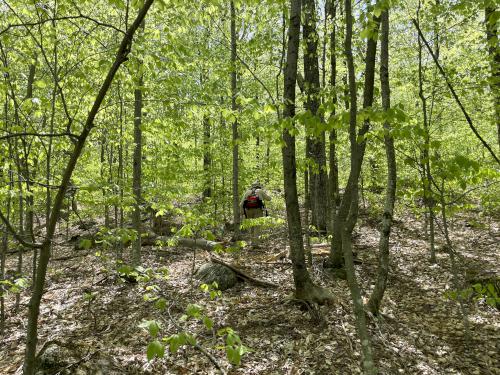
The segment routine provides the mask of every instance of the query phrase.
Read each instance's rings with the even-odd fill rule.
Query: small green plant
[[[476,301],[484,300],[489,306],[493,307],[500,308],[500,298],[497,291],[498,287],[492,282],[487,282],[485,283],[476,283],[469,287],[461,290],[457,292],[455,290],[446,292],[445,295],[448,299],[456,300],[460,297],[464,300],[468,300],[472,298]]]
[[[215,281],[210,284],[201,284],[200,287],[201,290],[210,295],[210,299],[213,300],[214,300],[222,295],[222,292],[218,289],[218,285]]]
[[[250,349],[243,344],[240,338],[232,328],[228,327],[219,330],[217,333],[219,337],[225,337],[225,345],[221,346],[218,346],[218,348],[225,350],[229,362],[235,365],[240,365],[241,361],[241,357],[246,353],[250,352]]]
[[[4,285],[2,289],[0,289],[0,296],[5,294],[1,292],[3,290],[7,293],[11,293],[16,294],[20,293],[29,286],[29,281],[27,277],[21,276],[11,280],[6,279],[4,280],[0,280],[0,286]]]
[[[190,332],[181,330],[179,325],[179,332],[173,334],[162,338],[158,337],[161,329],[161,323],[154,320],[145,320],[139,324],[139,327],[147,330],[153,340],[148,345],[146,351],[148,360],[164,357],[167,345],[169,353],[175,353],[182,347],[187,345],[194,346],[199,346],[196,335]],[[228,361],[236,366],[240,365],[242,356],[251,350],[242,343],[241,339],[231,327],[226,327],[217,331],[217,336],[224,339],[224,343],[217,346],[214,348],[225,351]],[[203,308],[197,304],[189,304],[186,308],[184,313],[179,319],[180,322],[185,322],[189,320],[199,321],[206,330],[214,332],[214,323],[212,319],[203,313]],[[211,284],[204,284],[200,287],[203,291],[209,293],[212,300],[217,298],[222,294],[217,288],[216,282]],[[166,300],[160,297],[155,303],[156,307],[163,311],[166,309]]]

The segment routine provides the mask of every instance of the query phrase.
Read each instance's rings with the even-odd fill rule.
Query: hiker
[[[248,190],[244,194],[240,206],[242,207],[245,218],[250,219],[258,218],[264,216],[265,212],[267,217],[267,210],[265,209],[265,205],[264,201],[270,201],[271,197],[263,188],[259,181],[255,181]],[[259,232],[257,226],[252,226],[251,229],[252,245],[258,248],[259,238]]]
[[[271,199],[270,195],[263,189],[261,184],[256,180],[251,186],[245,193],[240,204],[242,206],[245,217],[250,219],[264,216],[265,209],[265,205],[264,201],[270,201]]]

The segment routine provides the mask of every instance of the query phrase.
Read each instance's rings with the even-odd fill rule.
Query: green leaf
[[[47,85],[48,84],[44,81],[42,80],[38,80],[34,82],[34,86],[41,89],[45,88]]]
[[[152,337],[156,337],[157,336],[161,326],[160,323],[154,320],[149,320],[151,321],[145,320],[139,324],[139,327],[142,328],[147,329]]]
[[[176,353],[180,347],[182,344],[183,346],[183,341],[180,335],[174,334],[175,335],[171,335],[168,339],[169,343],[169,349],[171,353]]]
[[[147,357],[148,361],[152,360],[156,355],[159,358],[164,358],[165,348],[163,344],[157,340],[154,341],[150,342],[147,347]]]
[[[202,307],[196,304],[189,304],[186,309],[186,314],[191,317],[195,318],[199,318],[201,314],[202,308]]]
[[[228,346],[226,348],[226,354],[229,361],[231,363],[238,366],[241,362],[241,356],[240,352],[238,348],[235,348]]]
[[[204,316],[203,319],[203,323],[208,330],[211,330],[213,327],[213,321],[208,317]]]
[[[159,298],[155,303],[155,307],[162,311],[166,309],[166,303],[167,303],[166,299],[162,298]]]

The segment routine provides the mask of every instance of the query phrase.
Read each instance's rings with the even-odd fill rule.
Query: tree
[[[490,65],[491,68],[490,87],[492,93],[494,105],[494,110],[498,139],[498,145],[500,148],[500,52],[498,34],[498,7],[493,0],[490,2],[486,1],[485,14],[485,19],[487,43]]]
[[[297,77],[297,64],[299,51],[301,0],[292,0],[290,6],[290,12],[286,61],[284,73],[284,93],[283,97],[285,102],[283,114],[284,128],[282,136],[284,143],[282,151],[285,197],[288,225],[288,234],[290,245],[290,254],[293,265],[293,273],[295,288],[295,297],[302,300],[323,303],[333,297],[327,290],[314,285],[306,268],[302,236],[302,232],[297,192],[295,142],[295,126],[293,120],[295,113],[295,89]]]
[[[231,108],[234,114],[234,119],[232,123],[232,168],[233,172],[232,179],[232,191],[233,213],[233,218],[235,234],[236,239],[239,235],[240,213],[239,176],[239,151],[238,122],[237,117],[235,112],[238,110],[237,99],[238,94],[237,85],[237,47],[236,24],[236,18],[235,5],[233,0],[230,1],[231,43]]]
[[[386,288],[389,269],[389,242],[391,231],[396,194],[397,171],[396,166],[396,157],[393,137],[391,134],[391,126],[388,120],[384,125],[384,139],[388,171],[385,202],[380,234],[379,245],[379,254],[377,278],[374,289],[367,304],[370,312],[375,315],[379,314],[380,305]],[[383,110],[388,113],[390,106],[389,56],[389,11],[388,9],[381,12],[381,30],[380,75],[382,102]]]
[[[142,187],[142,150],[143,146],[141,125],[143,116],[142,112],[143,106],[143,88],[144,82],[143,75],[141,71],[141,63],[139,60],[138,65],[138,70],[137,85],[134,90],[134,142],[133,165],[133,191],[135,202],[133,216],[133,226],[136,232],[136,238],[133,243],[132,255],[133,263],[136,267],[140,264],[141,258],[141,235],[142,231],[141,226]],[[141,24],[142,33],[144,33],[145,27],[145,21],[143,20]]]
[[[28,375],[34,374],[37,339],[38,319],[40,304],[43,293],[50,254],[51,245],[63,203],[64,197],[72,175],[89,135],[94,126],[94,120],[104,99],[119,68],[127,59],[135,32],[144,19],[154,0],[146,0],[138,15],[123,37],[114,60],[101,86],[90,111],[87,116],[85,123],[72,152],[65,169],[54,202],[44,241],[39,244],[30,244],[17,235],[4,215],[0,213],[1,218],[4,223],[15,235],[17,239],[26,246],[40,249],[40,255],[38,263],[36,278],[29,304],[26,346],[23,374]]]
[[[304,16],[303,37],[305,42],[304,55],[304,86],[306,98],[305,109],[309,112],[311,116],[310,120],[306,122],[306,132],[308,136],[306,140],[306,155],[312,164],[309,168],[308,175],[308,190],[312,211],[312,222],[318,229],[322,231],[326,230],[327,206],[327,186],[325,144],[325,130],[316,130],[321,127],[318,126],[323,119],[319,112],[320,102],[320,85],[318,55],[318,42],[319,38],[316,29],[316,21],[317,15],[315,0],[304,0],[303,12]]]

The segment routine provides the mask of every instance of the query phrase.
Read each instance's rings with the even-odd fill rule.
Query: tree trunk
[[[336,152],[337,133],[335,129],[332,129],[329,134],[329,153],[328,200],[328,214],[329,232],[333,234],[333,218],[336,213],[336,208],[340,202],[339,191],[338,168],[338,162]],[[331,75],[330,84],[332,92],[332,98],[333,108],[331,116],[334,116],[336,112],[336,106],[338,101],[336,93],[337,66],[336,51],[336,10],[337,4],[335,0],[331,0],[331,2],[327,2],[327,12],[325,12],[330,18],[332,24],[330,36],[330,57]]]
[[[35,372],[35,364],[37,337],[38,319],[41,299],[43,294],[48,263],[50,258],[50,248],[54,235],[57,222],[59,218],[66,190],[77,162],[82,152],[88,136],[94,126],[95,118],[109,89],[118,69],[127,59],[133,39],[134,34],[150,8],[154,0],[145,0],[144,4],[137,17],[124,35],[119,47],[113,63],[98,93],[85,122],[82,132],[78,138],[66,167],[63,173],[60,185],[55,198],[49,222],[47,226],[47,232],[46,237],[40,249],[40,255],[35,282],[29,303],[28,314],[28,321],[26,337],[26,349],[24,358],[23,375],[33,375]]]
[[[232,126],[232,190],[233,215],[234,229],[234,237],[235,239],[239,237],[240,228],[240,208],[239,203],[240,199],[239,192],[239,156],[238,133],[238,121],[235,112],[239,109],[236,101],[238,93],[237,86],[237,63],[236,65],[237,55],[236,18],[234,1],[230,0],[230,4],[231,22],[230,20],[231,38],[231,108],[235,116]]]
[[[362,354],[362,361],[364,373],[369,375],[377,373],[373,358],[370,336],[367,329],[365,313],[360,288],[356,279],[353,259],[351,238],[353,228],[356,222],[358,213],[358,185],[366,143],[364,136],[369,129],[370,122],[366,119],[361,129],[357,133],[357,99],[355,75],[352,47],[352,15],[351,0],[345,0],[346,29],[345,42],[345,52],[348,68],[350,100],[350,114],[349,135],[351,150],[351,165],[348,183],[337,215],[341,225],[342,247],[347,279],[355,312],[357,332],[361,342]],[[376,48],[376,37],[368,39],[367,43],[363,107],[366,108],[371,106],[373,102]],[[374,22],[374,30],[377,35],[380,20],[376,17],[369,22]],[[357,142],[362,139],[360,143]]]
[[[137,77],[137,86],[134,91],[134,142],[133,165],[133,192],[135,201],[134,210],[132,218],[133,222],[133,226],[137,234],[137,236],[132,245],[132,262],[135,267],[141,264],[141,236],[142,232],[141,223],[142,186],[142,131],[141,126],[142,122],[143,94],[143,74],[139,72],[139,77]],[[140,27],[141,29],[141,33],[144,34],[145,26],[145,21],[143,21]],[[141,61],[139,65],[143,65]]]
[[[285,199],[288,224],[288,231],[290,246],[290,254],[293,266],[293,275],[295,287],[295,298],[322,303],[332,298],[331,294],[327,291],[314,285],[306,268],[297,191],[296,178],[296,167],[295,138],[290,132],[294,126],[293,119],[295,112],[295,90],[297,75],[297,66],[299,50],[301,6],[301,0],[291,0],[290,17],[286,63],[284,75],[284,100],[285,104],[283,114],[284,120],[288,123],[283,132],[283,139],[285,144],[282,148]]]
[[[240,215],[239,198],[239,156],[238,133],[238,121],[236,115],[232,125],[232,186],[233,220],[234,224],[235,238],[239,238]],[[236,63],[237,57],[236,22],[236,18],[234,1],[230,1],[231,22],[230,26],[231,32],[231,108],[233,113],[239,109],[236,101],[238,93],[237,88],[237,67]]]
[[[425,96],[423,87],[424,79],[422,61],[422,50],[423,48],[421,39],[418,37],[418,66],[419,88],[419,96],[422,106],[424,137],[424,144],[422,148],[422,157],[421,166],[423,170],[422,177],[422,182],[425,208],[426,208],[429,228],[428,229],[429,236],[430,258],[430,263],[436,263],[435,247],[435,243],[434,239],[435,235],[434,224],[435,220],[434,215],[434,203],[431,185],[431,168],[429,155],[430,143],[430,133],[428,117],[427,99]],[[419,2],[417,13],[417,20],[419,21],[421,3]]]
[[[397,176],[396,171],[396,163],[394,141],[391,132],[391,126],[387,121],[384,125],[384,138],[388,171],[385,203],[384,212],[382,220],[381,231],[379,242],[379,253],[377,278],[374,289],[370,297],[368,304],[368,308],[371,313],[375,315],[379,313],[380,304],[386,289],[389,267],[389,244],[393,215],[395,201]],[[389,59],[389,10],[385,10],[381,15],[381,55],[380,59],[381,63],[380,70],[381,89],[383,110],[387,112],[390,108]]]
[[[303,28],[303,35],[305,43],[304,58],[304,84],[306,96],[306,101],[305,108],[315,117],[320,117],[318,111],[320,104],[320,83],[318,53],[318,35],[316,29],[317,20],[316,11],[315,0],[303,0],[304,23]],[[314,129],[309,129],[314,132],[314,136],[309,136],[307,141],[309,154],[314,164],[312,168],[309,168],[309,191],[311,200],[312,218],[312,222],[318,230],[322,231],[326,230],[327,206],[327,185],[325,143],[325,131],[318,132]],[[324,121],[321,117],[317,121]]]
[[[204,184],[203,197],[207,198],[212,196],[211,181],[211,173],[210,169],[211,165],[211,154],[210,150],[211,144],[211,134],[210,119],[208,114],[204,114],[203,119],[203,128],[204,132],[203,143],[203,164]]]
[[[494,16],[498,9],[496,6],[487,6],[485,9],[485,18],[487,42],[491,71],[490,84],[490,88],[493,96],[495,119],[497,129],[498,145],[500,148],[500,52],[498,34],[498,19]],[[493,5],[494,1],[490,4]]]

